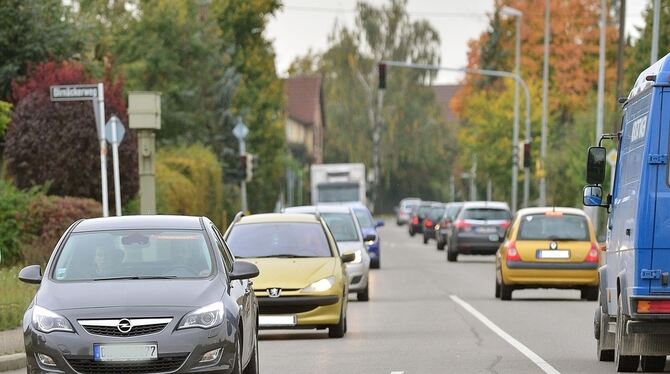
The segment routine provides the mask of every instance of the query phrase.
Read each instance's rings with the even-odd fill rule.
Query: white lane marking
[[[404,374],[404,371],[394,371],[389,374]]]
[[[560,372],[553,367],[538,355],[523,344],[507,333],[468,303],[464,301],[455,295],[450,295],[450,299],[458,304],[504,340],[515,348],[529,359],[547,374],[560,374]]]

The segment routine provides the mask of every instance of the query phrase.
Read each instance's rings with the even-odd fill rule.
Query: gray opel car
[[[131,216],[81,220],[73,224],[61,237],[43,273],[38,265],[31,265],[21,270],[19,277],[24,282],[41,284],[22,321],[28,373],[236,373],[258,373],[258,306],[250,279],[258,275],[258,268],[253,264],[235,260],[218,230],[207,218],[178,216]]]

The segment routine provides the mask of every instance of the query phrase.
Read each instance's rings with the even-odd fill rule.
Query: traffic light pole
[[[240,187],[241,207],[241,211],[246,213],[248,208],[247,203],[247,188],[246,183],[247,183],[244,177],[240,182]],[[239,144],[240,156],[246,155],[246,143],[244,139],[240,139]]]
[[[399,61],[381,61],[379,65],[428,70],[438,70],[463,73],[508,78],[514,79],[522,88],[525,94],[525,136],[526,142],[530,142],[531,136],[530,113],[530,96],[528,87],[523,79],[517,74],[511,72],[485,69],[461,68],[452,68],[435,65],[406,63]],[[512,185],[511,208],[514,213],[517,209],[518,187],[518,166],[519,136],[518,122],[515,122],[513,132],[513,152],[512,175]],[[529,188],[524,188],[523,205],[524,207],[528,206],[529,198]],[[529,167],[525,167],[527,178],[529,181]],[[517,100],[516,106],[520,105]]]

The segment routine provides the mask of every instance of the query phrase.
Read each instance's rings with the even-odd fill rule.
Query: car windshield
[[[510,220],[510,215],[509,211],[504,209],[488,208],[469,208],[464,211],[462,218],[468,220]]]
[[[122,279],[165,278],[196,278],[207,277],[213,273],[212,256],[202,231],[190,230],[115,230],[109,231],[78,233],[71,234],[58,257],[52,277],[58,281],[80,281]]]
[[[348,213],[321,213],[321,215],[326,222],[332,233],[336,241],[340,242],[355,241],[359,241],[359,234],[357,231],[352,215]]]
[[[237,258],[281,257],[333,257],[323,227],[320,223],[282,222],[269,223],[240,224],[233,226],[227,239],[230,249]]]
[[[444,207],[434,207],[428,212],[427,217],[433,220],[438,220],[444,215],[445,209]]]
[[[584,216],[569,214],[557,215],[535,214],[526,216],[521,219],[519,231],[517,236],[517,240],[560,240],[583,241],[590,241],[588,222]]]
[[[373,228],[376,226],[375,225],[371,216],[369,212],[365,209],[354,209],[354,212],[358,221],[360,226],[363,228]]]

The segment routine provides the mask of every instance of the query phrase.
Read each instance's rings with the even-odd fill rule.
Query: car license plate
[[[493,234],[489,235],[489,241],[494,242],[498,242],[499,240],[499,236],[496,234]]]
[[[288,327],[295,326],[297,322],[295,316],[291,315],[287,316],[273,315],[260,315],[259,318],[259,327]]]
[[[476,232],[484,234],[495,233],[497,232],[497,228],[495,227],[491,227],[488,226],[484,227],[480,227],[476,229]]]
[[[140,361],[153,360],[158,358],[156,344],[94,344],[94,361]]]
[[[538,250],[537,253],[537,258],[544,259],[569,259],[570,257],[570,251],[566,250]]]

